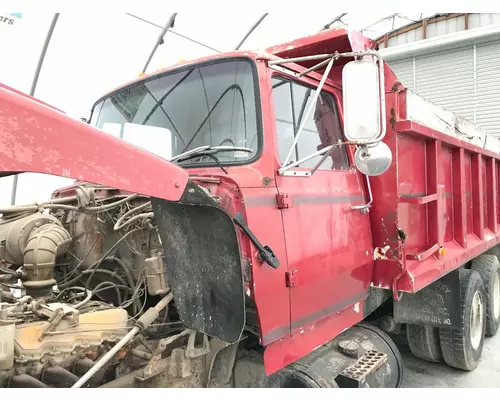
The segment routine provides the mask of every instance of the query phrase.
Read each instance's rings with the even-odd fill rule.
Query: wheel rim
[[[475,292],[472,302],[471,306],[470,321],[470,328],[471,344],[475,351],[478,349],[481,342],[483,331],[483,320],[484,316],[483,309],[483,304],[481,296],[479,292]]]
[[[492,298],[493,304],[493,314],[496,320],[500,317],[500,280],[498,272],[494,277],[493,288]]]

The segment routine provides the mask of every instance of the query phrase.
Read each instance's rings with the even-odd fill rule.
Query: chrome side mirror
[[[379,142],[373,145],[362,146],[358,147],[355,153],[355,164],[360,172],[368,176],[379,176],[388,170],[392,162],[392,153],[388,145],[383,142]]]
[[[382,105],[381,96],[383,95],[381,87],[379,67],[374,60],[356,60],[346,64],[343,69],[343,91],[345,135],[349,141],[375,141],[383,134],[382,119]]]

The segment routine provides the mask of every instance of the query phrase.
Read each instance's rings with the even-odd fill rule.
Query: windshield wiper
[[[228,173],[226,169],[223,166],[220,161],[214,154],[210,153],[197,153],[199,154],[194,154],[185,158],[177,161],[180,162],[185,161],[191,158],[198,157],[204,157],[206,156],[212,158],[215,162],[218,167],[227,175]]]
[[[202,157],[207,156],[213,159],[219,168],[227,175],[228,173],[219,160],[214,154],[218,152],[231,151],[240,151],[252,153],[252,149],[242,147],[226,146],[216,146],[212,147],[207,145],[208,146],[202,146],[180,154],[170,159],[171,162],[176,162],[178,163],[196,157]]]
[[[171,158],[170,161],[173,162],[191,158],[197,155],[205,155],[209,156],[215,154],[219,152],[234,152],[239,151],[251,153],[254,151],[248,148],[243,147],[227,146],[211,146],[205,145],[207,146],[201,146],[191,150],[185,152]]]

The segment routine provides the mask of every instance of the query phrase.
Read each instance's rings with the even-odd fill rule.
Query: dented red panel
[[[4,87],[0,87],[0,172],[5,173],[31,172],[55,175],[110,186],[115,188],[173,201],[177,200],[181,197],[189,177],[186,171],[158,157],[93,128],[86,124],[70,118],[62,113]]]

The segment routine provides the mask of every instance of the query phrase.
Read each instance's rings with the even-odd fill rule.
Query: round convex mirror
[[[392,153],[388,145],[383,142],[379,142],[373,145],[358,147],[355,153],[355,164],[360,172],[368,176],[378,176],[387,171],[391,164],[392,160]]]

